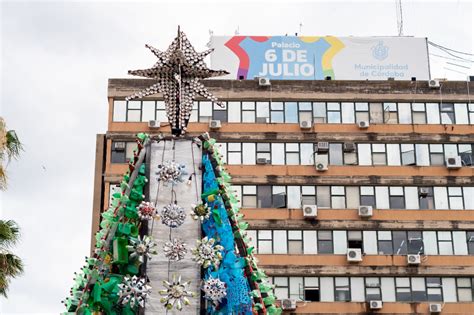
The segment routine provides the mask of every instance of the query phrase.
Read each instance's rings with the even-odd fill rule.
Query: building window
[[[457,285],[457,291],[458,301],[461,302],[472,302],[473,300],[474,286],[471,278],[458,278],[456,279]]]
[[[344,209],[346,208],[345,195],[345,187],[343,186],[331,186],[331,208],[336,209]]]
[[[381,255],[393,255],[392,235],[391,231],[377,231],[378,249],[378,253]]]
[[[287,206],[286,186],[272,186],[272,207],[275,208],[286,208]]]
[[[256,146],[256,158],[259,159],[266,159],[267,161],[271,161],[271,154],[270,143],[257,143]]]
[[[314,186],[302,186],[302,205],[316,205],[316,190]]]
[[[467,239],[465,240],[467,241],[468,251],[469,255],[474,255],[474,231],[468,231],[466,234]]]
[[[299,165],[300,163],[299,159],[300,155],[299,150],[299,144],[297,143],[286,143],[285,146],[285,151],[286,165]]]
[[[213,115],[212,104],[213,106],[212,102],[206,101],[200,101],[199,104],[199,122],[208,123],[212,118]]]
[[[461,158],[462,164],[464,166],[472,166],[473,164],[474,157],[473,153],[472,146],[471,144],[460,144],[458,145],[459,149],[459,154]]]
[[[257,186],[257,204],[258,208],[271,208],[272,206],[272,187],[270,186],[261,185]]]
[[[393,247],[393,254],[396,255],[406,255],[407,253],[407,232],[405,231],[392,231]]]
[[[383,124],[384,122],[384,117],[383,104],[381,103],[370,103],[370,123],[377,124]]]
[[[401,144],[402,164],[403,165],[415,165],[416,163],[415,153],[414,146],[413,144]]]
[[[240,143],[228,143],[227,146],[227,163],[230,165],[241,164],[242,162],[242,144]]]
[[[259,230],[257,231],[258,235],[258,242],[257,246],[259,255],[260,254],[271,254],[273,253],[272,242],[272,231],[270,230]]]
[[[329,146],[329,164],[332,165],[343,165],[343,160],[342,143],[330,143]]]
[[[289,292],[288,277],[274,277],[273,280],[275,287],[275,296],[276,296],[280,299],[284,299],[289,298]]]
[[[242,102],[242,122],[245,123],[255,123],[255,102]]]
[[[350,291],[349,278],[347,277],[335,277],[335,301],[347,302],[351,301],[351,295]]]
[[[222,122],[226,122],[228,121],[227,114],[227,103],[225,102],[221,102],[222,105],[221,106],[217,105],[219,104],[213,103],[213,120],[219,120]]]
[[[414,301],[426,301],[427,299],[427,294],[426,290],[425,279],[420,277],[415,277],[411,278],[412,299]]]
[[[284,123],[284,107],[283,102],[272,102],[271,105],[271,122],[274,123]]]
[[[448,187],[448,189],[449,209],[458,210],[460,210],[464,208],[463,201],[462,188],[460,187]]]
[[[419,200],[419,209],[435,209],[433,192],[433,188],[431,187],[420,187],[418,188]]]
[[[148,122],[151,120],[155,120],[156,112],[156,108],[155,101],[142,101],[142,122]]]
[[[141,105],[141,101],[128,101],[127,104],[127,121],[130,122],[140,122],[141,120],[141,111],[142,113]]]
[[[355,122],[358,123],[362,121],[370,122],[369,121],[369,107],[368,103],[362,103],[358,102],[360,103],[355,103]]]
[[[386,149],[385,144],[372,144],[372,161],[373,165],[386,165],[387,163]]]
[[[442,295],[442,291],[441,278],[437,277],[427,277],[426,280],[427,293],[428,301],[443,301]]]
[[[294,231],[290,230],[289,232],[288,230],[288,254],[303,254],[303,248],[302,231]]]
[[[376,202],[374,188],[373,186],[360,186],[360,204],[364,206],[370,206],[374,207],[376,206]]]
[[[376,277],[366,277],[365,280],[366,301],[378,300],[382,300],[380,278]]]
[[[198,101],[194,101],[189,122],[198,122],[199,120],[199,103]],[[159,102],[157,102],[157,120],[159,120],[158,118],[159,106]],[[163,114],[165,115],[164,107],[164,103],[163,106]],[[240,109],[239,112],[240,114]]]
[[[418,231],[408,231],[407,234],[408,240],[408,244],[407,248],[408,254],[423,254],[424,252],[424,246],[423,241],[422,232]]]
[[[405,204],[404,191],[403,187],[389,187],[389,199],[390,209],[405,209]]]
[[[453,245],[452,233],[449,231],[438,231],[437,234],[439,251],[439,255],[452,255],[454,254]]]
[[[296,102],[285,102],[285,122],[288,123],[298,123],[298,107]]]
[[[332,102],[328,102],[327,105],[327,109],[328,123],[341,123],[341,110],[340,103]]]
[[[253,185],[245,185],[244,187],[243,185],[242,200],[242,207],[245,208],[257,208],[257,187]]]
[[[305,277],[304,280],[304,299],[305,301],[318,302],[320,301],[320,296],[319,279],[316,277]]]
[[[137,147],[137,144],[134,142],[116,141],[112,141],[112,146],[111,163],[128,163],[129,160],[134,157],[134,151]]]
[[[318,243],[318,253],[321,254],[332,254],[333,252],[333,244],[332,231],[318,231],[318,239],[317,237]]]
[[[127,105],[125,101],[114,100],[113,103],[113,121],[116,122],[126,122],[126,111]]]
[[[397,124],[398,122],[398,116],[397,107],[397,103],[385,103],[383,104],[384,108],[384,122],[387,124]]]
[[[412,106],[413,124],[426,124],[426,108],[424,103],[413,103]]]
[[[312,122],[312,106],[311,102],[300,102],[298,103],[299,111],[299,121],[308,121]]]
[[[452,103],[442,103],[441,106],[441,123],[444,124],[454,124],[455,122],[454,108],[454,104]]]
[[[468,104],[469,118],[470,124],[474,124],[474,104]]]
[[[429,144],[430,158],[430,165],[444,165],[445,163],[444,158],[444,154],[443,145],[441,144]]]
[[[256,105],[256,123],[268,123],[270,118],[270,114],[269,103],[267,102],[257,102]]]
[[[406,277],[398,277],[400,278],[395,278],[395,287],[396,301],[400,301],[404,302],[407,301],[411,301],[411,295],[410,278]]]
[[[314,123],[326,123],[326,103],[322,102],[314,102],[313,105],[313,117]]]
[[[363,244],[362,231],[348,231],[347,234],[347,247],[350,248],[357,248],[362,250],[363,253]]]
[[[317,204],[319,208],[330,208],[331,206],[331,201],[330,186],[318,186],[316,191],[317,195]]]

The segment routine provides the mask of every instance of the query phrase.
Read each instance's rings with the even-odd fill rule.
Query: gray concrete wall
[[[159,221],[154,221],[152,234],[158,245],[158,253],[148,262],[147,273],[151,281],[152,293],[146,304],[145,314],[198,314],[200,307],[199,295],[200,291],[200,266],[191,259],[191,249],[195,247],[195,241],[201,237],[201,229],[199,221],[193,220],[189,213],[191,209],[190,205],[199,202],[201,191],[201,173],[199,169],[201,162],[201,150],[194,145],[190,140],[175,140],[175,161],[186,165],[186,169],[189,174],[193,173],[193,163],[192,150],[194,150],[194,162],[196,173],[196,181],[192,180],[192,185],[187,185],[186,181],[189,175],[185,175],[185,182],[174,185],[179,206],[185,209],[187,215],[184,224],[179,227],[171,229]],[[192,280],[190,288],[197,296],[191,299],[191,305],[184,307],[182,311],[171,310],[167,312],[163,305],[159,301],[161,297],[159,291],[164,288],[162,284],[163,279],[171,280],[173,274],[181,275],[184,281]],[[159,143],[153,143],[151,147],[150,192],[150,200],[155,202],[158,186],[158,182],[156,176],[157,166],[164,161],[173,160],[173,141],[163,141]],[[168,264],[168,260],[163,254],[163,245],[167,241],[176,237],[181,239],[187,244],[188,252],[184,260]],[[164,205],[169,204],[171,199],[171,184],[167,187],[160,184],[158,199],[156,203],[160,213]],[[196,182],[198,191],[198,196],[196,196]],[[150,231],[153,226],[150,222]],[[164,149],[164,159],[162,159]]]

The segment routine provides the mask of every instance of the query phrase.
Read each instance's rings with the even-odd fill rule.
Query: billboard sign
[[[224,69],[230,72],[226,79],[252,79],[256,77],[266,77],[270,79],[299,80],[322,80],[329,76],[333,79],[340,80],[385,80],[390,77],[400,80],[410,80],[412,76],[420,80],[430,80],[427,42],[427,38],[403,37],[342,37],[326,36],[322,37],[270,36],[213,36],[211,40],[211,47],[215,49],[211,56],[211,66],[215,69]]]

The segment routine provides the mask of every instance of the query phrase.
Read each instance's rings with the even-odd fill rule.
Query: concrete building
[[[209,80],[202,83],[227,106],[221,108],[206,101],[197,101],[188,130],[190,137],[208,131],[219,143],[250,228],[248,233],[252,238],[261,264],[276,286],[275,291],[290,313],[392,313],[434,313],[439,306],[443,313],[474,313],[474,210],[474,171],[473,167],[474,109],[469,91],[474,91],[474,82],[440,82],[441,87],[429,87],[428,81],[271,81],[269,85],[261,85],[258,80]],[[134,134],[144,132],[154,135],[170,132],[168,125],[157,128],[149,127],[149,120],[167,122],[163,103],[159,96],[126,103],[124,97],[150,85],[149,79],[110,79],[108,89],[109,120],[106,134],[98,134],[92,236],[98,228],[101,211],[107,208],[111,194],[127,168],[126,160],[132,155]]]

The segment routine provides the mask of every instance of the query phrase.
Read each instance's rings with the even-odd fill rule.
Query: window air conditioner
[[[432,303],[434,304],[429,304],[429,309],[430,313],[441,313],[442,309],[442,304],[438,303]]]
[[[219,120],[211,120],[209,123],[209,128],[212,129],[217,129],[221,128],[221,121]]]
[[[434,80],[429,80],[428,83],[429,87],[432,88],[438,88],[440,87],[440,83],[439,80],[436,80],[432,79]]]
[[[356,150],[356,146],[355,143],[350,142],[348,143],[344,143],[344,144],[343,148],[344,152],[354,152]]]
[[[362,250],[359,248],[349,248],[347,251],[347,261],[352,262],[358,262],[362,261]]]
[[[256,164],[261,165],[270,164],[270,160],[266,158],[257,158],[256,160]]]
[[[379,300],[372,300],[370,301],[369,302],[369,307],[371,310],[375,310],[382,309],[383,305],[383,302]]]
[[[429,192],[429,189],[424,187],[421,187],[419,190],[419,195],[420,197],[424,197],[428,196]]]
[[[304,218],[316,218],[317,216],[317,205],[302,205],[303,213]]]
[[[421,264],[421,255],[417,254],[411,254],[407,255],[407,263],[410,265],[417,265]]]
[[[316,161],[315,163],[315,167],[318,172],[328,171],[328,167],[327,162],[323,161]]]
[[[369,128],[370,124],[368,121],[365,121],[363,120],[358,122],[358,127],[361,129],[365,129]]]
[[[318,142],[317,145],[317,152],[320,153],[328,152],[329,150],[329,142]]]
[[[312,127],[312,122],[308,120],[304,120],[299,123],[300,127],[300,129],[311,129]]]
[[[358,211],[359,216],[362,217],[371,217],[373,214],[373,207],[371,206],[359,206]]]
[[[150,128],[159,129],[161,126],[161,122],[157,120],[149,120],[148,123],[148,127]]]
[[[270,86],[271,84],[270,79],[263,77],[259,77],[258,80],[259,86]]]
[[[462,167],[462,163],[460,155],[455,157],[451,157],[446,159],[446,167],[449,169],[458,169]]]
[[[119,142],[114,142],[114,150],[117,151],[124,151],[126,146],[126,142],[122,142],[123,141]]]
[[[282,310],[296,310],[296,300],[292,299],[283,299],[281,303],[281,306]]]

